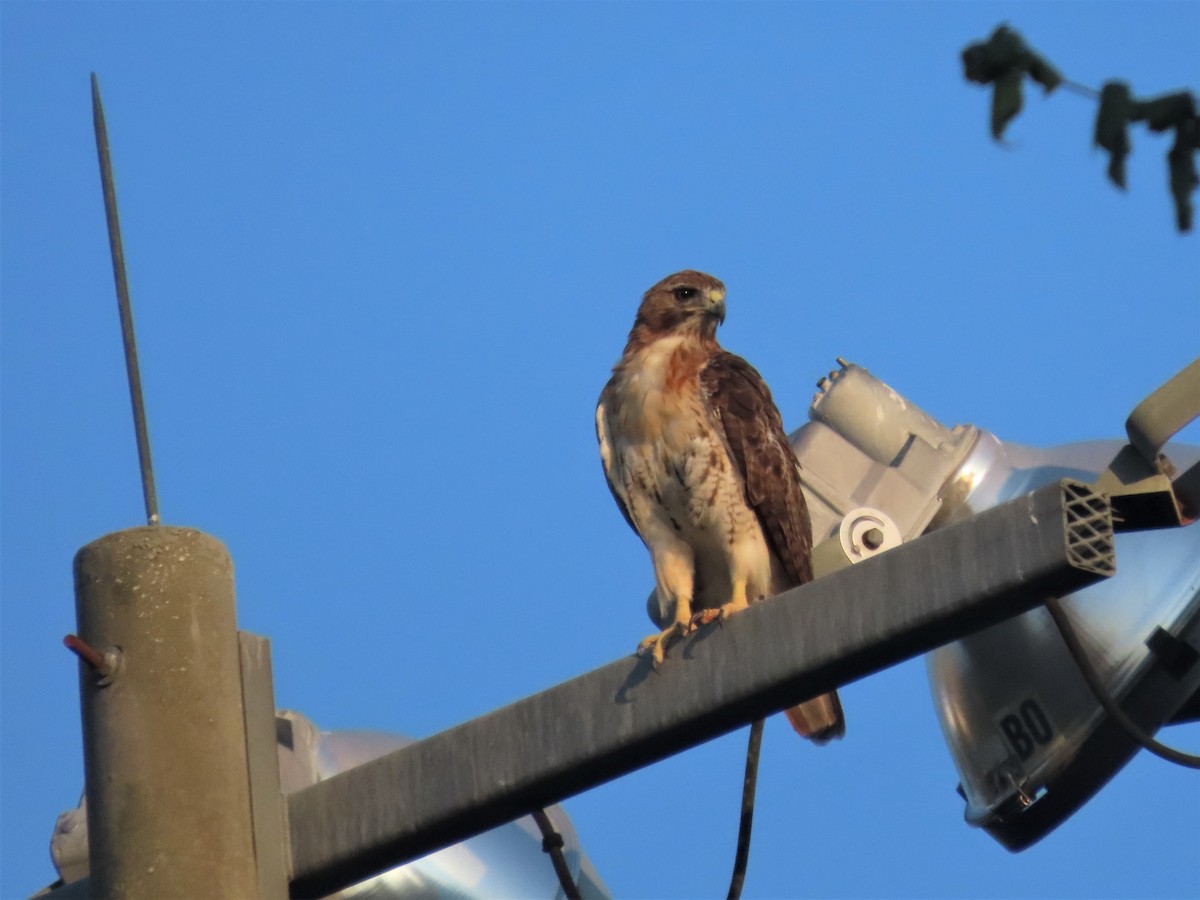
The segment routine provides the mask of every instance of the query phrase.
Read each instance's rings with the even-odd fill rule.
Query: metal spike
[[[118,304],[127,374],[133,414],[145,509],[148,525],[159,524],[159,517],[134,330],[126,273],[106,126],[96,73],[91,73],[91,83],[94,126]]]

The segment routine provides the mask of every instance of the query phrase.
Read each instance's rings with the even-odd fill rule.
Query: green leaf
[[[1042,58],[1028,50],[1028,70],[1031,77],[1043,86],[1045,94],[1049,94],[1062,83],[1063,77],[1055,68]]]
[[[1152,131],[1160,132],[1173,128],[1196,115],[1196,102],[1191,92],[1182,91],[1138,102],[1139,119],[1144,120]]]
[[[1018,71],[1010,71],[999,77],[995,82],[991,114],[991,132],[994,139],[1000,140],[1007,125],[1020,111],[1023,105],[1022,88],[1022,73]]]
[[[1110,155],[1108,174],[1113,183],[1122,189],[1126,188],[1125,160],[1131,149],[1128,133],[1128,124],[1133,116],[1135,104],[1129,87],[1125,82],[1109,81],[1103,85],[1100,96],[1100,103],[1094,131],[1094,144],[1106,150]]]
[[[981,84],[989,84],[995,79],[998,71],[988,52],[987,43],[977,42],[966,47],[961,53],[964,71],[964,77],[969,81]]]
[[[1152,131],[1175,130],[1175,142],[1168,154],[1169,184],[1175,206],[1177,225],[1181,232],[1190,231],[1193,223],[1192,195],[1200,184],[1195,157],[1200,150],[1200,118],[1196,114],[1196,99],[1190,92],[1182,91],[1142,101],[1133,98],[1130,87],[1125,82],[1110,80],[1103,85],[1094,130],[1094,143],[1109,153],[1108,177],[1120,188],[1126,188],[1126,159],[1131,151],[1128,127],[1130,122],[1145,121]],[[996,28],[986,41],[969,44],[961,53],[964,75],[968,81],[993,86],[990,126],[993,138],[1000,142],[1008,125],[1023,107],[1022,81],[1026,74],[1042,86],[1048,95],[1065,80],[1053,66],[1029,48],[1018,33],[1002,24]]]
[[[1002,24],[996,28],[986,42],[976,42],[965,48],[961,54],[965,78],[976,83],[994,85],[991,121],[991,130],[994,138],[1000,140],[1008,123],[1022,108],[1021,80],[1026,73],[1041,85],[1047,94],[1054,90],[1063,80],[1056,69],[1027,46],[1019,33]]]
[[[962,53],[964,68],[964,76],[969,80],[982,84],[990,84],[1008,72],[1018,67],[1021,51],[1023,44],[1018,34],[1009,29],[1004,25],[999,25],[986,42],[979,42],[969,45]]]
[[[1175,141],[1167,156],[1168,160],[1170,187],[1175,204],[1176,217],[1178,230],[1183,233],[1190,231],[1193,223],[1193,211],[1191,195],[1200,183],[1195,162],[1195,154],[1200,148],[1200,120],[1194,115],[1175,125]]]

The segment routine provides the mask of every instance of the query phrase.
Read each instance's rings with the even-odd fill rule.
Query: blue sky
[[[1139,95],[1200,86],[1200,3],[748,4],[2,3],[2,560],[0,897],[22,897],[54,878],[46,847],[56,813],[76,802],[82,781],[76,665],[59,641],[74,625],[70,558],[88,540],[141,522],[141,504],[90,119],[88,72],[99,73],[108,114],[163,518],[222,538],[236,561],[240,627],[272,638],[278,702],[329,728],[373,728],[423,737],[629,653],[645,632],[650,563],[608,496],[595,449],[592,411],[645,287],[681,267],[709,270],[729,286],[725,345],[750,359],[770,383],[789,429],[803,423],[815,382],[841,356],[862,364],[947,425],[967,421],[1012,441],[1041,446],[1119,435],[1128,410],[1200,349],[1200,238],[1175,234],[1163,160],[1169,141],[1135,129],[1127,194],[1104,181],[1105,157],[1090,148],[1092,101],[1031,91],[1004,148],[987,137],[988,92],[962,80],[958,52],[1006,19],[1073,80],[1092,85],[1123,76]],[[768,723],[747,897],[1199,897],[1200,780],[1143,753],[1081,813],[1036,847],[1016,857],[965,823],[919,659],[842,689],[849,734],[832,748],[802,746],[781,720]],[[734,734],[566,802],[597,869],[620,898],[723,895],[734,844],[745,734]],[[1169,730],[1173,742],[1200,748],[1200,726]]]

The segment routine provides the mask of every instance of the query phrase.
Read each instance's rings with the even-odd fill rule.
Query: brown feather
[[[747,503],[754,510],[771,551],[790,581],[781,590],[812,581],[812,528],[796,459],[785,434],[781,417],[765,381],[747,361],[722,349],[715,353],[700,375],[701,383],[729,446],[730,454],[743,480]],[[784,710],[787,718],[797,732],[819,745],[845,735],[845,719],[836,690]]]
[[[788,574],[791,588],[812,580],[810,520],[795,457],[784,432],[781,417],[767,386],[757,371],[745,359],[720,349],[701,372],[701,384],[709,398],[745,486],[746,500],[757,515],[773,553]]]
[[[800,735],[809,739],[818,745],[822,745],[834,739],[843,737],[845,733],[845,721],[839,696],[835,690],[826,694],[785,710],[785,715],[792,726]]]
[[[687,556],[683,574],[670,532],[703,542],[717,503],[729,504],[715,514],[729,516],[727,528],[742,528],[752,515],[762,536],[753,538],[773,562],[767,577],[755,575],[755,596],[743,597],[744,603],[812,580],[812,534],[798,466],[767,384],[747,361],[720,348],[715,329],[724,317],[724,284],[711,276],[688,269],[665,278],[645,292],[623,354],[601,396],[597,412],[597,431],[609,487],[625,519],[654,553],[657,545],[675,557],[661,569],[668,581],[659,581],[658,599],[662,618],[689,607],[716,608],[729,600],[728,589],[706,583],[706,565]],[[787,709],[788,719],[801,734],[819,744],[844,734],[844,716],[835,691]],[[707,439],[712,443],[707,456],[668,460],[665,469],[648,454],[631,463],[619,454],[618,447],[683,447]],[[719,563],[707,573],[717,579],[725,579]],[[730,502],[729,491],[742,494],[745,503]],[[680,498],[680,489],[686,491],[686,509]],[[653,532],[649,538],[637,521]]]
[[[630,514],[628,507],[613,485],[606,472],[605,482],[625,521],[634,532],[638,530]],[[600,407],[611,405],[613,400],[612,380],[610,380],[601,393],[598,403]],[[606,439],[602,434],[599,421],[596,422],[597,441],[603,445]]]
[[[646,291],[641,302],[622,357],[613,371],[640,349],[665,335],[695,333],[706,346],[717,347],[715,336],[717,321],[709,317],[696,315],[695,311],[680,306],[673,298],[672,292],[676,287],[689,286],[703,290],[716,289],[724,293],[724,283],[710,275],[693,270],[683,270],[665,278]]]

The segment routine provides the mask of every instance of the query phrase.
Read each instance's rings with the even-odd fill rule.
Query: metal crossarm
[[[759,718],[917,655],[1110,575],[1115,563],[1107,498],[1076,482],[1063,482],[1043,489],[762,603],[672,646],[667,663],[655,674],[647,660],[629,656],[290,795],[287,804],[292,855],[291,896],[321,896],[713,738]]]

